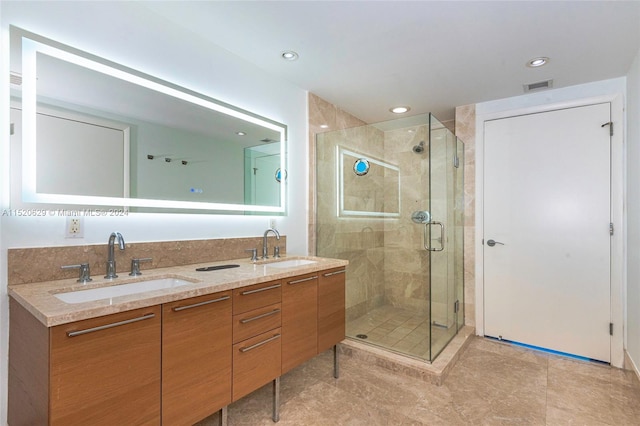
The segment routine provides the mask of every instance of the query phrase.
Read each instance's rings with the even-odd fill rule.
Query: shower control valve
[[[411,218],[413,222],[420,224],[426,224],[430,222],[431,216],[430,218],[430,213],[427,211],[416,211],[412,214]]]

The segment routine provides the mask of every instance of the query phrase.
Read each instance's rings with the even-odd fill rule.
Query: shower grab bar
[[[436,252],[443,251],[445,247],[444,230],[444,223],[437,221],[431,221],[426,223],[424,229],[424,248],[428,251],[434,251]],[[440,228],[440,239],[439,237],[440,244],[440,248],[432,248],[430,238],[429,227],[432,225],[438,225]]]

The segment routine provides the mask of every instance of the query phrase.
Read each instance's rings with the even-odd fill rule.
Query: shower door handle
[[[426,223],[424,229],[424,248],[429,251],[443,251],[445,246],[444,231],[444,223],[437,221],[431,221]],[[438,225],[440,228],[440,248],[431,247],[429,228],[432,225]]]

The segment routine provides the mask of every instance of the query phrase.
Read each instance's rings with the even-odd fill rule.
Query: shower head
[[[423,152],[424,150],[424,141],[421,141],[419,144],[414,146],[413,148],[413,152],[419,154]]]

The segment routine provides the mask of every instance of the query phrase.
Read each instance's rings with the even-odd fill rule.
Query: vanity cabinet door
[[[329,270],[321,271],[318,284],[318,354],[332,347],[345,339],[345,281],[346,269],[342,267]]]
[[[190,425],[214,413],[231,402],[232,364],[232,307],[231,290],[165,304],[163,306],[162,351],[162,417],[164,425]]]
[[[282,375],[293,368],[317,355],[317,346],[318,280],[318,273],[313,273],[286,279],[283,285],[282,294]]]
[[[50,390],[49,395],[50,425],[160,425],[161,311],[159,305],[52,327],[50,331]]]
[[[233,346],[233,401],[236,401],[244,396],[268,383],[281,375],[281,328],[275,329],[240,342]]]

